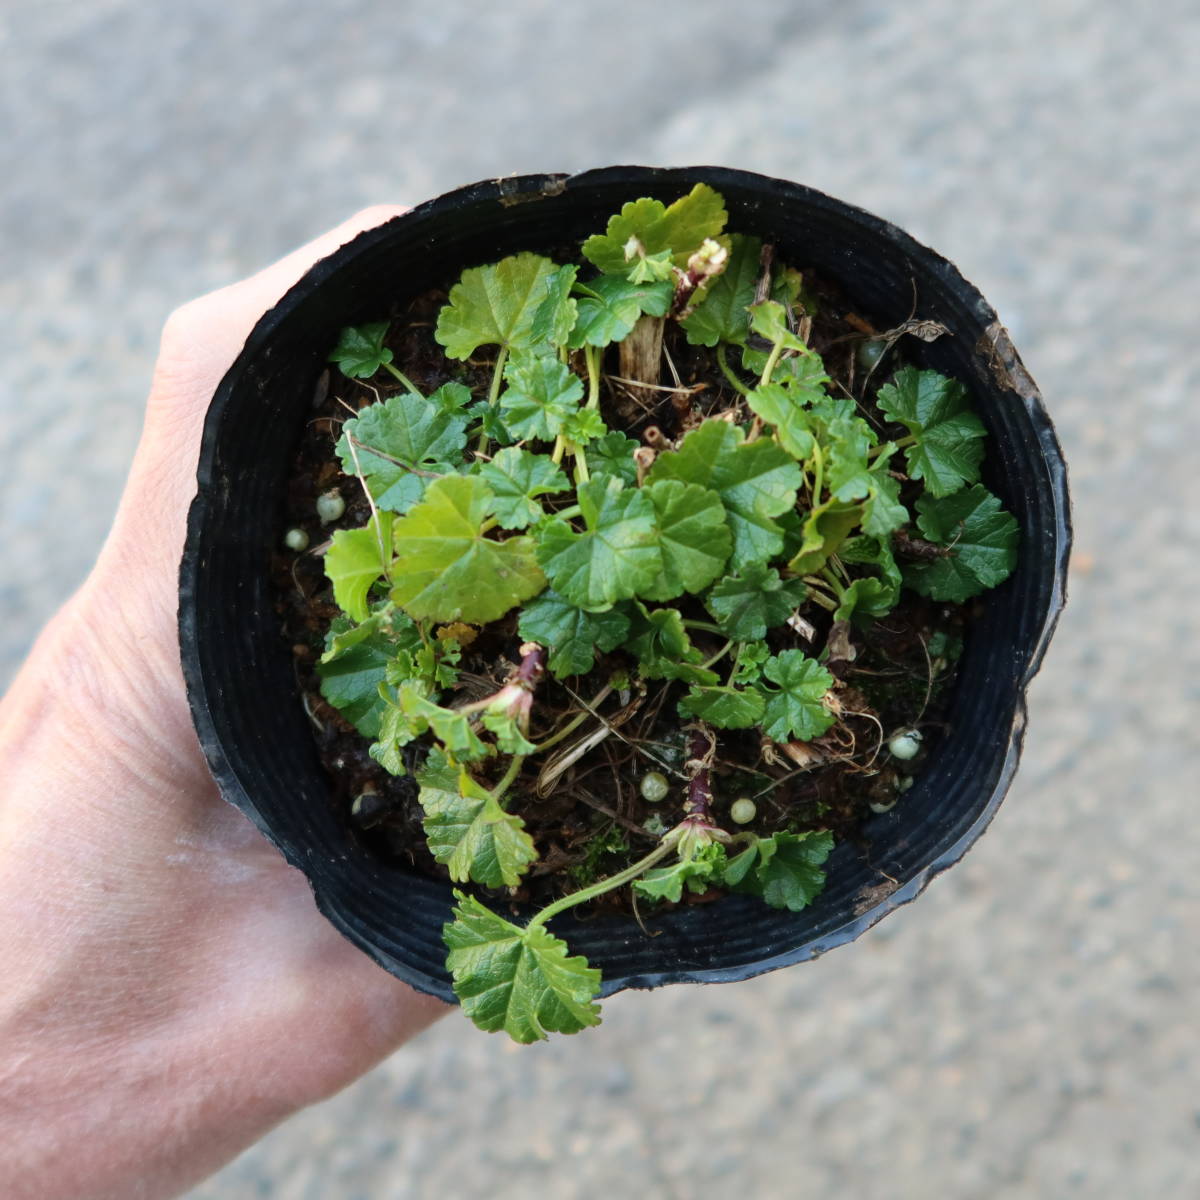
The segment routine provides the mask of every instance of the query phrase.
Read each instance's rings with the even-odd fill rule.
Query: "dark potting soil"
[[[863,827],[870,815],[904,803],[903,789],[946,727],[955,663],[969,607],[934,602],[905,590],[892,613],[863,627],[834,628],[829,612],[806,605],[807,630],[773,629],[766,639],[773,654],[796,646],[815,658],[828,647],[827,667],[838,680],[842,720],[806,747],[778,747],[754,730],[720,730],[713,772],[714,818],[732,832],[728,808],[737,797],[751,797],[757,808],[752,831],[828,829],[840,840],[870,849]],[[685,720],[675,710],[687,686],[674,681],[639,681],[630,669],[627,685],[596,699],[612,675],[635,665],[619,650],[600,656],[591,675],[561,682],[546,674],[535,694],[530,740],[541,742],[590,705],[612,730],[581,755],[577,743],[604,727],[591,718],[545,755],[530,760],[508,794],[506,807],[522,816],[540,856],[511,899],[540,905],[640,858],[683,816]],[[346,379],[333,367],[318,380],[310,419],[297,450],[281,529],[304,529],[311,547],[300,555],[282,548],[273,555],[273,579],[283,632],[292,646],[298,686],[341,819],[383,860],[436,878],[449,877],[428,851],[413,773],[426,751],[420,740],[405,749],[410,774],[394,778],[369,755],[368,744],[321,695],[317,667],[330,623],[339,612],[323,570],[322,550],[334,531],[364,526],[371,515],[360,483],[344,474],[334,450],[343,421],[363,407],[402,388],[383,373],[371,384]],[[654,391],[618,382],[617,348],[607,351],[601,409],[608,425],[653,446],[675,441],[703,418],[731,408],[739,398],[721,373],[712,351],[690,346],[670,321],[664,338],[664,388]],[[880,433],[888,428],[871,398],[903,361],[895,343],[869,380],[857,363],[856,348],[876,331],[837,292],[806,275],[806,287],[819,304],[808,341],[822,355],[837,394],[852,395]],[[432,334],[447,294],[439,289],[395,309],[387,341],[401,370],[425,393],[454,377],[480,396],[490,384],[493,359],[448,363]],[[459,684],[442,702],[466,703],[500,688],[520,659],[516,611],[477,632],[461,627],[454,631],[463,645]],[[886,750],[885,737],[912,726],[924,737],[917,759],[899,762]],[[316,515],[317,496],[337,488],[347,506],[339,520],[323,525]],[[639,784],[649,770],[665,774],[671,786],[665,801],[645,801]],[[594,901],[597,908],[629,910],[628,888]],[[472,766],[483,784],[496,783],[506,760]],[[696,632],[692,640],[708,657],[720,650],[725,638]],[[676,601],[685,617],[711,620],[694,596]],[[897,537],[897,558],[922,554],[923,544]],[[685,894],[685,903],[703,903],[721,893]],[[550,781],[543,770],[567,758],[570,763]],[[920,486],[907,484],[900,497],[910,506]]]

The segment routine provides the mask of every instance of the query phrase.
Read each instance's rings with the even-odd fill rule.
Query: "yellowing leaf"
[[[364,622],[368,616],[368,595],[372,586],[387,574],[391,558],[392,532],[390,520],[380,514],[372,517],[367,526],[356,530],[340,530],[335,532],[324,560],[325,573],[332,583],[337,604],[356,622]]]

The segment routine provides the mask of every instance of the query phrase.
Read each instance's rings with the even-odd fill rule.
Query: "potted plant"
[[[795,185],[713,168],[667,171],[621,168],[571,178],[533,177],[477,185],[442,198],[363,236],[315,268],[259,325],[213,399],[182,573],[183,658],[200,736],[222,789],[308,874],[323,912],[383,965],[423,989],[459,998],[478,1024],[525,1040],[596,1023],[595,996],[660,982],[743,978],[851,939],[958,858],[989,820],[1016,768],[1026,686],[1058,614],[1068,534],[1063,466],[1048,419],[993,313],[950,265],[882,221]],[[325,762],[348,776],[333,804],[274,608],[269,567],[284,494],[330,482],[315,468],[298,484],[293,454],[314,406],[342,402],[350,379],[364,379],[329,440],[356,489],[327,491],[317,520],[336,526],[320,565],[345,616],[328,624],[316,676],[324,699],[370,739],[398,827],[417,825],[450,882],[403,869],[357,828],[375,816],[380,787],[355,755],[323,743]],[[566,750],[570,768],[620,736],[627,753],[609,761],[609,809],[632,786],[643,851],[598,822],[580,857],[547,870],[529,829]],[[902,582],[926,604],[897,620],[926,667],[925,700],[906,709],[880,699],[879,664],[911,661],[867,632],[899,609]],[[910,775],[936,670],[929,635],[952,640],[965,621],[950,727]],[[777,804],[784,781],[825,771],[857,805],[852,834],[833,844],[839,800],[820,790]],[[633,884],[644,908],[571,921],[566,910]],[[684,377],[661,382],[672,349],[693,348]],[[675,782],[671,821],[648,811]],[[632,712],[653,710],[633,737],[619,731]],[[301,586],[300,622],[320,607]],[[301,554],[310,529],[294,526],[290,545]],[[838,320],[813,334],[824,302]]]

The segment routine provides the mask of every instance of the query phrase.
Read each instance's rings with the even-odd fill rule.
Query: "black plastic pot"
[[[555,249],[595,232],[625,202],[646,194],[671,201],[702,179],[724,194],[732,228],[774,241],[782,259],[837,282],[878,329],[895,327],[915,312],[945,325],[950,333],[927,345],[910,338],[904,350],[919,363],[966,381],[989,434],[985,481],[1017,518],[1023,531],[1018,569],[1003,586],[985,595],[982,616],[971,625],[960,667],[953,726],[900,806],[868,824],[869,854],[841,843],[829,861],[829,885],[813,906],[795,915],[741,896],[653,917],[648,938],[633,920],[560,918],[554,927],[604,972],[604,993],[676,982],[738,980],[816,956],[855,938],[889,912],[916,897],[934,876],[956,862],[988,825],[1014,777],[1025,725],[1025,688],[1038,668],[1063,604],[1070,526],[1064,461],[1038,393],[990,306],[953,266],[891,224],[797,184],[726,169],[616,167],[573,176],[532,176],[483,182],[440,197],[355,240],[315,266],[258,324],[214,396],[207,418],[181,576],[180,627],[184,670],[198,736],[223,795],[243,811],[310,880],[321,911],[350,939],[391,972],[420,989],[453,1001],[440,932],[450,912],[450,886],[388,868],[367,852],[335,811],[296,687],[290,654],[273,607],[267,564],[280,536],[286,478],[324,361],[342,326],[385,315],[396,301],[453,281],[462,270],[523,249]]]

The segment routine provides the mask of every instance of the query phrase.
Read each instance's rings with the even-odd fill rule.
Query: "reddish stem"
[[[535,643],[524,643],[520,649],[522,659],[520,665],[509,681],[530,692],[535,690],[544,673],[547,654],[546,649]]]
[[[713,799],[709,758],[715,748],[715,738],[703,727],[693,727],[688,745],[688,770],[692,773],[688,788],[688,795],[684,805],[685,818],[699,822],[710,822]]]

